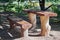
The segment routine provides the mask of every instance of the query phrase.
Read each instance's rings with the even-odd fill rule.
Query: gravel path
[[[32,36],[24,37],[20,38],[19,35],[20,37],[19,33],[14,30],[13,30],[9,32],[6,31],[6,29],[2,30],[1,28],[0,31],[0,40],[60,40],[60,31],[51,30],[50,35],[49,37],[45,36],[46,37],[40,36]],[[1,25],[0,27],[2,28]]]
[[[47,37],[42,37],[44,36],[40,37],[42,36],[34,37],[24,37],[16,39],[14,40],[60,40],[60,32],[58,31],[52,31],[50,32],[51,36]]]

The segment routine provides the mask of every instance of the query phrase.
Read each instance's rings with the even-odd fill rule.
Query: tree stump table
[[[33,19],[33,13],[34,15],[39,15],[40,18],[40,21],[41,21],[41,33],[39,35],[41,35],[41,36],[49,36],[49,33],[51,29],[51,26],[49,25],[49,19],[50,17],[57,16],[57,14],[53,12],[48,12],[48,11],[34,11],[34,10],[28,10],[28,9],[26,9],[24,11],[30,14],[29,15],[31,15],[31,16],[29,16],[30,17],[29,19],[31,20]],[[36,18],[35,17],[33,21],[31,21],[32,23],[36,24]],[[32,19],[31,18],[32,18]]]
[[[36,14],[34,13],[37,12],[33,10],[33,11],[28,9],[24,9],[23,11],[28,13],[29,20],[32,25],[31,29],[29,30],[34,31],[36,27],[36,20],[37,22],[36,18]]]
[[[18,17],[13,16],[15,17],[13,17],[9,17],[7,18],[10,24],[10,29],[12,29],[17,26],[20,26],[21,28],[21,33],[20,31],[21,35],[20,37],[27,37],[28,35],[28,29],[33,25],[28,22]]]
[[[52,12],[42,11],[43,12],[38,12],[36,13],[40,16],[41,26],[41,34],[39,35],[44,36],[49,36],[49,33],[51,29],[51,27],[49,23],[49,18],[55,16],[57,16],[57,14]]]

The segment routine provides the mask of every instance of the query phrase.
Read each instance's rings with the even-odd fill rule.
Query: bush
[[[51,8],[53,12],[57,13],[58,15],[59,18],[60,16],[60,7],[57,6],[59,5],[53,5]]]

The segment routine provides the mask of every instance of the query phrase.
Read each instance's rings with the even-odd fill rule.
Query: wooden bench
[[[10,29],[12,29],[17,26],[20,26],[21,28],[21,37],[26,36],[24,37],[28,36],[28,29],[33,25],[28,22],[18,17],[13,16],[15,17],[13,17],[9,17],[7,18],[9,22],[10,26]]]
[[[49,33],[51,29],[51,26],[49,24],[49,18],[52,17],[57,16],[57,14],[53,12],[44,11],[40,11],[36,10],[38,11],[34,10],[24,9],[26,10],[22,10],[28,13],[29,19],[30,19],[32,24],[35,25],[36,25],[36,16],[37,14],[40,18],[41,24],[41,30],[40,35],[43,36],[49,36]],[[33,27],[34,27],[34,26],[33,25]]]

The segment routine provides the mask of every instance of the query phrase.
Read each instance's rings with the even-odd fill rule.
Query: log
[[[13,28],[18,26],[21,27],[21,36],[19,37],[27,37],[28,35],[28,29],[31,28],[32,24],[18,17],[9,17],[7,18],[10,24],[10,29],[14,29]]]
[[[32,20],[33,16],[33,14],[39,15],[41,23],[41,31],[40,35],[43,36],[49,36],[49,33],[51,29],[51,27],[49,23],[49,18],[52,17],[57,16],[57,14],[53,12],[45,11],[40,11],[36,10],[38,11],[34,10],[25,9],[24,11],[26,12],[30,15],[31,13],[32,14],[29,19]],[[33,24],[36,20],[35,18],[35,21],[31,21]],[[36,24],[36,23],[35,22],[35,24]],[[30,14],[29,14],[29,13],[30,13]]]

